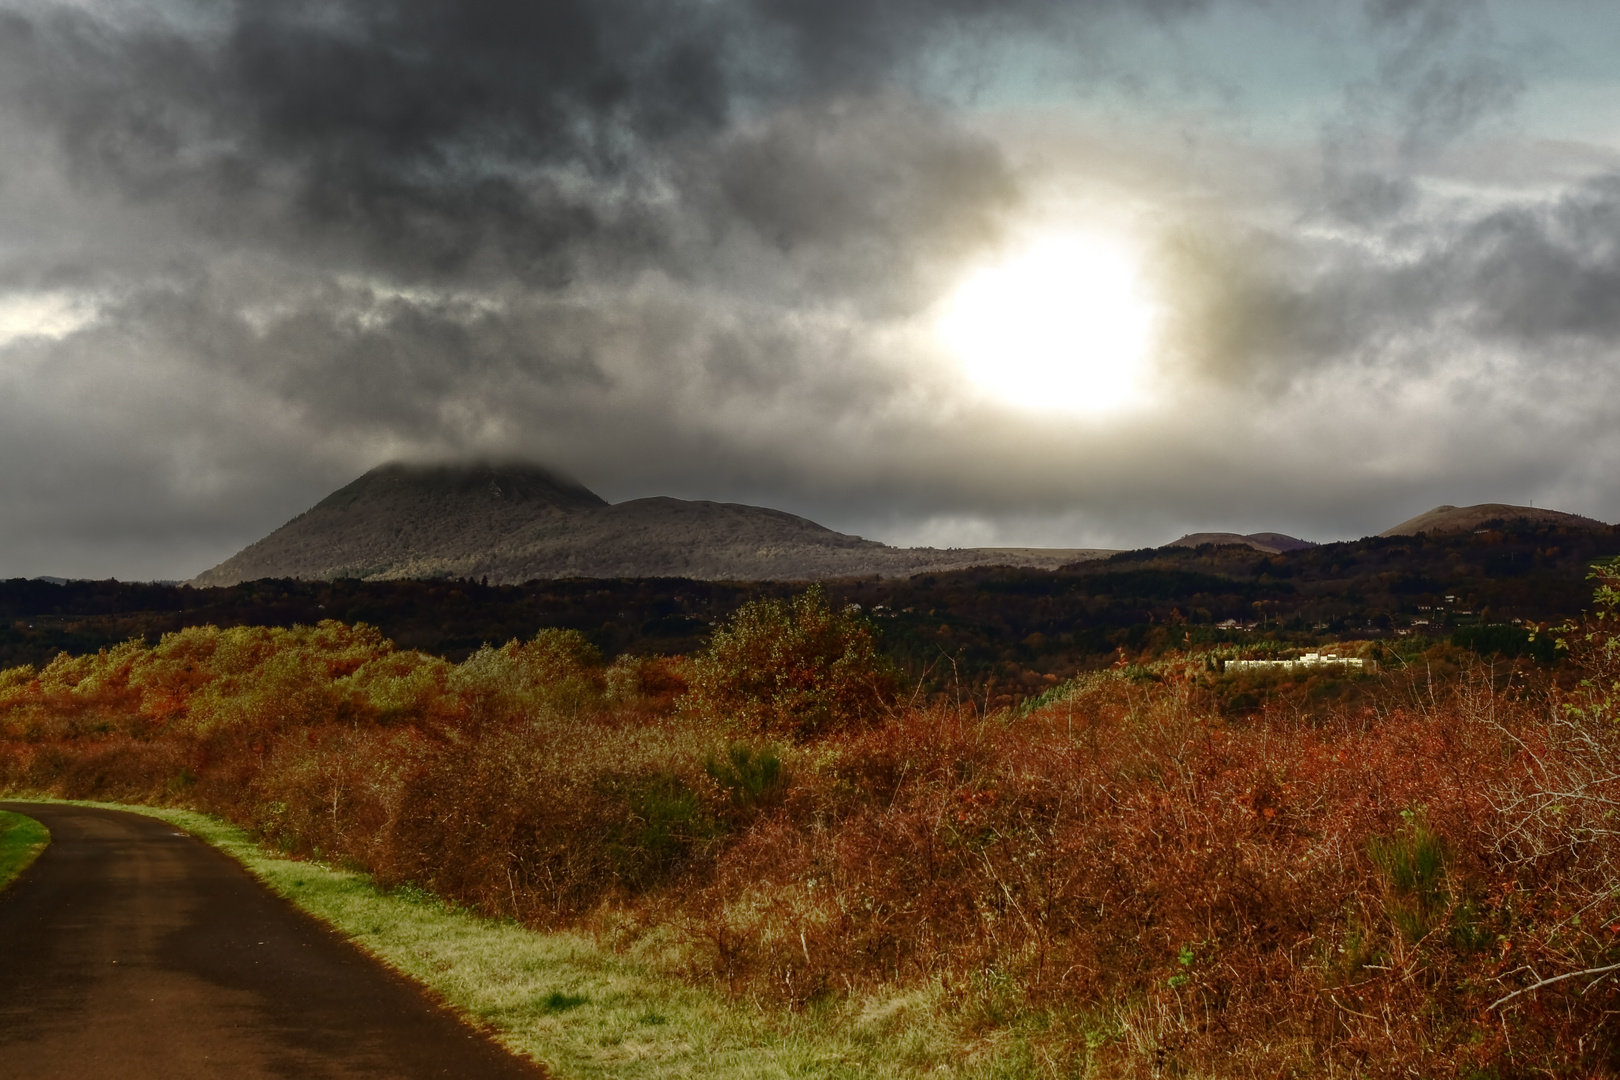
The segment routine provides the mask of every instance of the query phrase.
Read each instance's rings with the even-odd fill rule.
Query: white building
[[[1228,660],[1223,662],[1222,672],[1253,670],[1290,670],[1331,667],[1337,667],[1349,670],[1374,670],[1377,663],[1354,657],[1341,657],[1330,653],[1308,652],[1296,659],[1262,660]]]

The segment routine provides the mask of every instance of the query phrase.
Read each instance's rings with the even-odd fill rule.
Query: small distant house
[[[1291,670],[1333,667],[1339,667],[1349,670],[1375,670],[1376,663],[1355,657],[1341,657],[1331,653],[1308,652],[1295,659],[1257,660],[1228,660],[1223,663],[1222,671],[1271,670]]]

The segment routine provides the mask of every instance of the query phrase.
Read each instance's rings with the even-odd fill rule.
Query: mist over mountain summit
[[[764,507],[655,497],[610,504],[572,479],[533,464],[416,465],[393,463],[372,470],[226,561],[192,579],[193,586],[217,586],[264,578],[387,580],[409,578],[472,577],[502,584],[557,577],[681,577],[715,580],[806,580],[869,574],[892,576],[993,564],[1050,568],[1111,553],[1100,549],[979,548],[971,549],[898,548],[834,531],[802,517]]]

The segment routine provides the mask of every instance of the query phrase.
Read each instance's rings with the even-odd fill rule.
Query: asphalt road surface
[[[535,1080],[543,1071],[513,1056],[430,1000],[421,989],[367,957],[339,935],[270,893],[226,855],[160,821],[133,814],[41,804],[0,803],[45,824],[53,843],[0,897],[0,1080],[123,1080],[207,1078],[459,1078],[463,1080]]]

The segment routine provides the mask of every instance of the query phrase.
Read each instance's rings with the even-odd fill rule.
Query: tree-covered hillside
[[[1054,571],[988,567],[900,579],[850,579],[827,583],[828,593],[841,604],[859,604],[881,633],[884,646],[914,678],[938,685],[945,679],[998,695],[1027,695],[1081,670],[1112,662],[1122,649],[1133,655],[1186,644],[1320,641],[1371,638],[1450,639],[1510,651],[1529,627],[1576,616],[1590,600],[1589,566],[1620,551],[1620,532],[1521,526],[1458,535],[1372,538],[1268,556],[1245,547],[1162,548],[1131,552]],[[0,666],[43,662],[61,650],[76,653],[198,624],[292,626],[330,619],[375,625],[398,644],[461,660],[485,643],[528,637],[543,626],[582,630],[606,655],[692,652],[715,626],[749,598],[791,595],[793,583],[699,582],[682,579],[564,579],[492,587],[468,580],[361,582],[258,581],[222,588],[95,582],[0,582]]]

